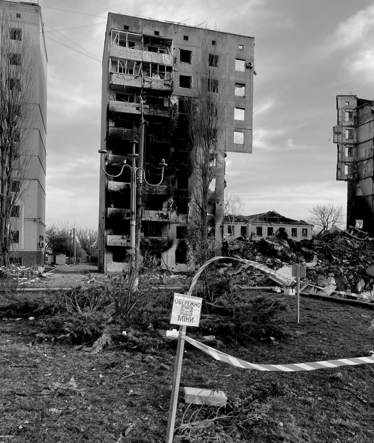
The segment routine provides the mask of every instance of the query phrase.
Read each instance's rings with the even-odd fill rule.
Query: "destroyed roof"
[[[269,212],[250,215],[245,218],[251,223],[266,223],[287,224],[313,226],[313,225],[302,220],[296,220],[285,217],[275,211],[267,211]]]

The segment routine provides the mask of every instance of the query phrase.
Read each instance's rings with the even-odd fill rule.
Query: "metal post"
[[[174,432],[175,426],[175,421],[178,401],[178,397],[180,384],[182,365],[183,361],[184,343],[185,342],[184,338],[186,334],[186,326],[180,326],[178,339],[176,359],[174,368],[174,372],[172,389],[171,400],[170,404],[168,425],[167,428],[166,443],[173,443]]]

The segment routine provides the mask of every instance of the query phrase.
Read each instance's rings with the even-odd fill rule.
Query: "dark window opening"
[[[186,200],[187,201],[181,200],[183,201],[178,201],[176,202],[177,208],[177,212],[180,214],[187,214],[188,212],[188,201]]]
[[[129,30],[129,26],[128,25],[124,25],[124,30]]]
[[[16,13],[16,18],[21,18],[21,14],[20,13]]]
[[[188,41],[189,40],[189,36],[184,35],[183,38],[183,40]]]
[[[23,258],[21,257],[10,257],[9,260],[10,264],[12,264],[22,266],[23,264]]]
[[[192,51],[181,49],[180,50],[180,61],[186,63],[191,63],[192,55]]]
[[[9,78],[9,88],[12,92],[14,90],[17,91],[21,91],[21,86],[20,79],[15,79],[11,78],[10,80]]]
[[[159,31],[154,31],[154,35],[159,36],[160,35]]]
[[[303,237],[307,237],[308,235],[308,230],[306,228],[302,228],[302,235]]]
[[[162,232],[164,224],[163,224],[159,222],[143,222],[142,226],[143,228],[144,236],[147,237],[162,237]]]
[[[19,66],[21,65],[21,54],[13,53],[9,56],[11,66],[12,65]]]
[[[113,249],[113,262],[126,262],[128,259],[128,254],[127,250],[121,247],[117,247]]]
[[[228,230],[228,234],[233,235],[235,231],[235,229],[234,225],[229,225],[227,226]]]
[[[186,237],[187,231],[187,227],[183,226],[177,226],[176,229],[176,238],[179,239],[184,239]]]
[[[241,226],[240,230],[241,236],[247,236],[247,226]]]
[[[190,76],[180,75],[179,79],[180,81],[180,87],[182,88],[186,88],[190,89],[191,87],[192,81],[192,77]]]
[[[19,218],[20,212],[20,206],[18,205],[16,205],[11,208],[11,212],[10,216],[12,217]]]
[[[218,67],[219,56],[218,55],[210,54],[209,55],[209,66],[214,67]]]
[[[214,40],[212,40],[212,45],[215,46],[216,45],[216,41]]]
[[[256,235],[261,236],[263,235],[263,232],[262,227],[256,227]]]
[[[175,256],[175,260],[176,264],[183,264],[187,263],[187,248],[186,244],[184,240],[181,240],[178,245],[176,249]]]
[[[148,195],[145,199],[145,210],[160,211],[162,210],[164,199],[165,201],[165,196],[161,195]],[[145,216],[147,215],[146,213]]]
[[[135,48],[136,44],[136,43],[132,41],[128,41],[128,48]]]
[[[16,40],[21,41],[22,39],[22,29],[18,28],[13,28],[11,29],[10,30],[10,39],[12,40]]]
[[[14,243],[19,243],[19,232],[18,230],[16,231],[11,231],[10,236],[11,234],[11,242]]]
[[[297,237],[297,228],[291,228],[291,236],[293,237]]]
[[[269,236],[273,236],[274,234],[274,228],[272,227],[268,227],[267,230],[267,235]]]
[[[212,92],[217,93],[218,91],[218,79],[208,79],[208,88],[209,92]]]
[[[180,168],[178,171],[177,176],[177,188],[180,189],[188,189],[188,171]]]
[[[12,180],[11,188],[11,192],[19,192],[20,188],[20,183],[22,183],[18,180],[14,180],[13,182]]]

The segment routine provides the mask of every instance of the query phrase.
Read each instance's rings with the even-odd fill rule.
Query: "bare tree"
[[[344,211],[342,206],[338,206],[331,204],[322,204],[318,203],[309,211],[311,215],[307,220],[316,227],[318,231],[318,234],[322,234],[330,229],[334,225],[338,226],[343,224],[344,220]]]
[[[73,246],[72,235],[73,227],[69,223],[65,222],[58,222],[49,226],[48,226],[45,232],[46,236],[46,250],[51,250],[55,253],[67,254],[67,255],[71,256],[73,252]]]
[[[213,230],[215,214],[214,207],[217,199],[216,190],[212,191],[208,188],[215,177],[217,162],[224,160],[224,155],[221,151],[219,141],[223,128],[225,107],[224,102],[224,94],[225,86],[222,79],[217,78],[217,67],[219,58],[218,54],[208,54],[207,45],[203,45],[201,57],[197,57],[195,63],[196,77],[196,84],[194,90],[194,98],[189,99],[187,109],[187,115],[192,146],[191,152],[192,182],[190,197],[188,240],[194,256],[194,261],[203,263],[214,254],[214,236],[210,242],[208,235],[209,230]],[[209,229],[209,223],[213,224]]]
[[[89,258],[97,257],[98,251],[98,246],[97,242],[98,238],[98,233],[96,229],[86,227],[84,228],[77,228],[76,233],[80,246],[86,253]]]
[[[17,228],[16,219],[19,215],[21,194],[25,192],[28,184],[27,179],[30,175],[30,152],[28,146],[28,142],[35,118],[33,102],[33,96],[35,89],[35,63],[33,55],[31,39],[23,25],[13,23],[6,9],[0,5],[0,139],[0,247],[1,253],[0,262],[4,265],[8,265],[13,241],[18,242],[14,237]]]
[[[245,208],[245,205],[237,194],[229,194],[225,196],[224,208],[225,220],[228,223],[234,223],[236,220],[238,216],[243,215],[243,212]]]

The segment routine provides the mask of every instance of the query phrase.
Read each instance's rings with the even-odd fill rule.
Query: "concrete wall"
[[[254,224],[236,223],[234,224],[225,224],[224,229],[225,240],[231,241],[236,238],[241,236],[241,227],[247,227],[247,236],[253,240],[259,240],[262,238],[266,238],[270,236],[275,235],[280,228],[284,228],[289,238],[295,241],[300,241],[304,239],[312,239],[312,226],[300,224],[301,225],[295,225],[258,223]],[[262,228],[262,235],[257,235],[257,228]],[[273,228],[273,234],[268,234],[268,228]],[[233,227],[231,235],[229,232],[229,225]],[[306,231],[306,235],[303,235],[305,229]],[[294,231],[296,228],[296,236]]]

